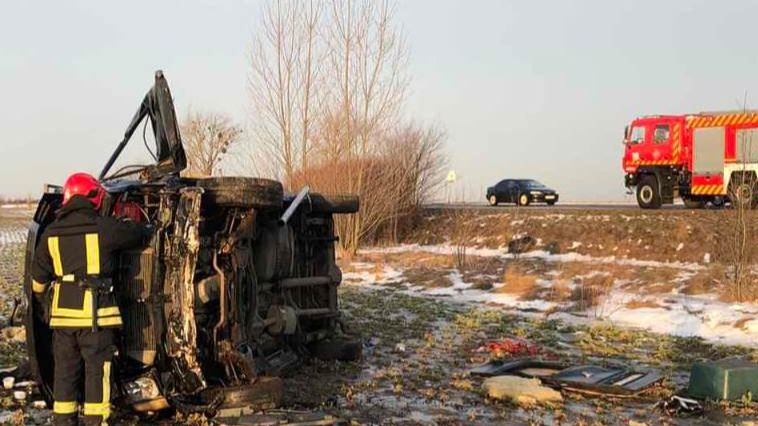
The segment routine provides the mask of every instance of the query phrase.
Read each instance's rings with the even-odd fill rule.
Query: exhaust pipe
[[[286,225],[291,217],[308,194],[309,194],[310,190],[309,186],[305,185],[299,192],[295,198],[287,209],[283,214],[278,221],[278,225],[281,227]]]

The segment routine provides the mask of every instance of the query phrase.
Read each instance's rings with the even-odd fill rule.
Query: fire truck
[[[754,208],[758,203],[758,111],[736,111],[703,113],[687,115],[666,115],[642,117],[632,121],[624,131],[624,144],[623,167],[625,174],[625,186],[636,193],[638,205],[644,209],[656,209],[665,204],[672,204],[676,198],[681,198],[688,208],[701,208],[708,204],[720,206],[730,203],[734,206]]]

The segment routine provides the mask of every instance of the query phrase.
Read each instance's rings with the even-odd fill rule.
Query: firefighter
[[[43,303],[49,303],[49,324],[53,332],[54,372],[54,403],[53,410],[54,424],[58,426],[76,426],[79,412],[82,407],[85,425],[105,425],[110,414],[112,359],[116,352],[115,332],[122,324],[122,319],[112,291],[111,279],[116,261],[116,251],[140,245],[150,237],[148,227],[98,214],[105,192],[97,179],[87,173],[76,173],[69,177],[64,186],[63,203],[55,219],[41,236],[34,256],[32,268],[32,283],[34,296]],[[84,386],[83,407],[80,406],[82,379]]]

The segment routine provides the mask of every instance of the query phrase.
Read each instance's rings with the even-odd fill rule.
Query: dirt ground
[[[601,272],[622,278],[634,274],[644,277],[637,283],[647,293],[672,291],[667,286],[679,273],[655,266],[605,264],[588,266],[587,262],[548,262],[538,259],[506,260],[469,255],[465,268],[459,268],[455,256],[416,252],[397,254],[367,251],[342,264],[346,278],[341,290],[341,301],[350,329],[364,338],[364,358],[354,363],[311,361],[285,377],[285,408],[323,411],[352,420],[354,424],[396,425],[628,425],[637,422],[650,425],[738,425],[756,418],[758,405],[748,399],[730,404],[708,404],[705,415],[692,418],[671,417],[654,406],[687,385],[687,371],[693,362],[735,356],[757,358],[753,347],[713,345],[698,337],[677,337],[618,327],[606,321],[568,321],[556,318],[551,310],[532,309],[530,304],[510,309],[494,303],[470,303],[448,291],[457,285],[451,275],[488,291],[504,293],[530,303],[554,300],[566,310],[582,316],[595,302],[589,289],[606,285]],[[663,383],[638,398],[614,399],[563,392],[564,402],[554,406],[523,407],[487,398],[482,389],[482,380],[467,374],[470,369],[488,360],[510,355],[475,351],[487,343],[510,337],[521,338],[536,346],[540,358],[578,364],[616,365],[659,369],[666,375]],[[707,236],[692,236],[686,231],[674,231],[664,239],[654,236],[658,220],[665,229],[686,229],[690,212],[666,216],[618,213],[620,219],[604,219],[615,214],[606,212],[559,219],[571,225],[562,230],[543,231],[544,219],[504,215],[485,220],[501,222],[502,227],[472,238],[471,247],[503,247],[515,236],[528,231],[542,242],[559,238],[564,253],[571,250],[597,256],[621,238],[606,242],[609,231],[628,219],[644,241],[625,246],[629,258],[702,263]],[[11,365],[24,358],[24,340],[6,331],[14,300],[21,295],[23,235],[29,216],[0,213],[0,235],[11,235],[0,240],[0,292],[1,298],[0,367]],[[19,403],[6,391],[0,391],[0,424],[49,424],[50,410],[33,407],[34,395]],[[441,243],[450,242],[440,217],[431,217],[412,242]],[[178,417],[169,414],[154,419],[123,417],[120,424],[204,424],[207,419]],[[715,280],[700,268],[687,279],[684,290],[698,292],[698,286],[712,286]],[[636,246],[653,245],[657,241],[674,250],[666,259]],[[554,282],[567,281],[565,290],[558,285],[547,294],[542,283],[549,279]],[[676,252],[680,242],[697,248],[698,254]],[[441,290],[436,294],[413,292],[417,288]],[[571,289],[569,282],[591,282]],[[436,226],[442,230],[437,236],[427,231]],[[507,281],[516,285],[495,287]],[[703,215],[703,223],[713,220]],[[529,229],[511,230],[522,225]]]
[[[727,261],[728,253],[727,241],[736,219],[736,212],[730,209],[714,210],[625,210],[587,211],[572,209],[562,210],[557,207],[549,209],[517,209],[435,210],[427,212],[404,242],[431,245],[462,239],[469,240],[473,247],[504,247],[515,237],[528,235],[538,240],[542,249],[548,248],[561,253],[573,252],[586,255],[626,257],[643,260],[701,262],[707,254],[712,262]],[[758,212],[748,212],[747,222],[751,224],[754,232],[758,226]]]

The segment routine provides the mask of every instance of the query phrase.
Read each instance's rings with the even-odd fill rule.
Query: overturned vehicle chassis
[[[186,178],[178,176],[186,163],[168,87],[161,73],[156,74],[155,85],[147,94],[114,158],[145,116],[151,120],[158,156],[158,164],[106,177],[114,157],[100,176],[108,192],[101,213],[130,219],[152,225],[156,232],[147,247],[122,253],[119,267],[113,280],[124,321],[117,360],[115,387],[120,391],[115,403],[139,411],[155,411],[173,406],[183,411],[213,411],[222,407],[256,402],[274,405],[281,396],[281,382],[267,376],[278,376],[308,356],[319,355],[346,360],[360,357],[360,341],[342,334],[337,288],[341,281],[341,272],[335,262],[334,214],[357,212],[358,199],[348,196],[324,196],[303,190],[297,197],[284,194],[281,183],[264,179],[236,177]],[[27,317],[28,355],[44,396],[51,400],[53,379],[52,334],[44,318],[44,309],[31,296],[29,266],[39,236],[53,219],[62,199],[59,188],[51,187],[42,197],[34,217],[27,244],[25,286],[30,305]]]

